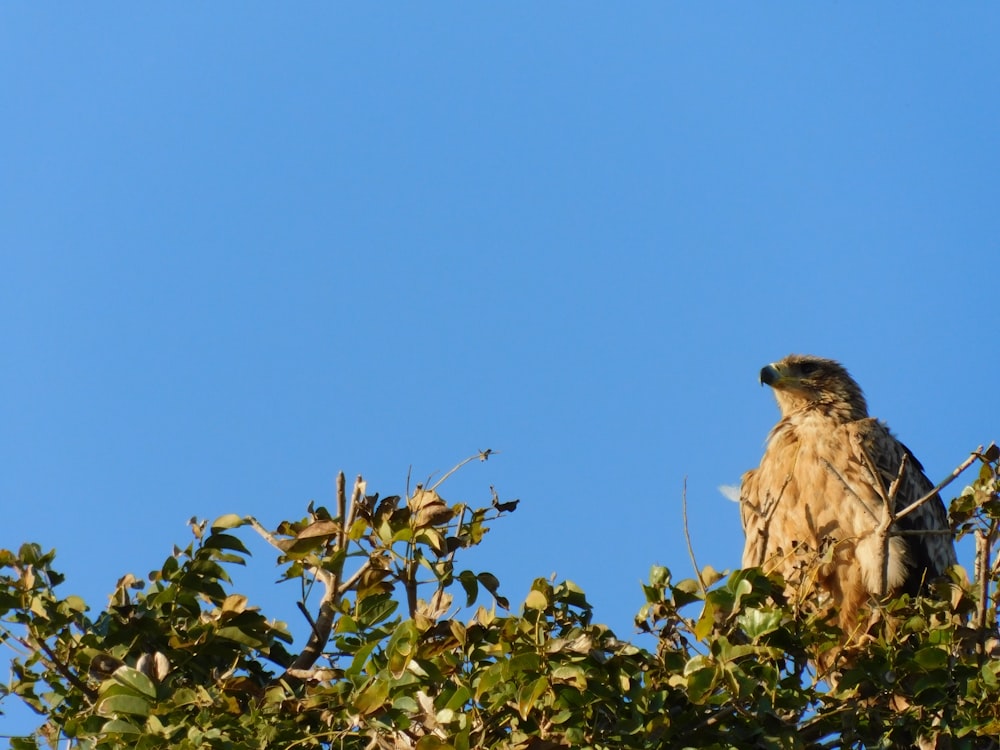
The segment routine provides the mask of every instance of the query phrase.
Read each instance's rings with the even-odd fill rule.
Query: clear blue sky
[[[573,579],[587,591],[601,620],[626,637],[642,598],[639,583],[654,562],[690,575],[681,526],[681,487],[687,476],[692,534],[701,564],[737,567],[743,542],[736,507],[716,490],[756,464],[777,411],[756,377],[761,366],[794,350],[838,358],[855,373],[873,407],[939,479],[979,444],[998,438],[997,262],[1000,252],[1000,7],[994,4],[845,3],[247,4],[219,3],[148,6],[5,4],[0,10],[0,328],[4,361],[0,367],[0,548],[32,540],[57,549],[70,592],[99,605],[125,571],[143,575],[188,538],[186,518],[236,512],[274,523],[331,499],[335,472],[362,473],[383,495],[403,491],[409,466],[422,478],[488,446],[501,455],[466,469],[442,489],[447,501],[489,502],[489,485],[521,504],[468,563],[497,574],[512,602],[521,600],[536,575]],[[273,587],[273,556],[257,545],[257,562],[239,581],[267,612],[294,619],[294,587]]]

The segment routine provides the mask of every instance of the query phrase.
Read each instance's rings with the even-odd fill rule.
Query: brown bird
[[[746,538],[743,567],[759,566],[780,572],[792,586],[829,612],[846,632],[856,625],[858,612],[871,597],[884,593],[919,593],[925,582],[941,574],[957,561],[947,515],[940,497],[936,495],[893,523],[888,541],[887,563],[878,529],[890,504],[896,514],[932,491],[934,487],[909,449],[893,436],[886,424],[869,416],[862,390],[843,366],[832,360],[806,355],[791,355],[760,370],[760,381],[773,389],[782,416],[769,435],[761,466],[743,474],[740,493],[741,515]],[[896,535],[901,531],[929,531],[942,533]]]

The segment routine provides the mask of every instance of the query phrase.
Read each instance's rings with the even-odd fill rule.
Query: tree
[[[876,604],[867,631],[849,642],[815,608],[787,592],[783,581],[752,568],[723,575],[706,566],[692,579],[677,580],[667,568],[653,567],[637,625],[657,638],[655,650],[640,649],[594,621],[583,591],[569,581],[536,580],[524,603],[512,612],[494,576],[457,567],[459,555],[482,542],[491,523],[515,510],[518,501],[501,501],[496,492],[484,507],[446,503],[435,486],[418,486],[405,497],[370,495],[359,477],[349,495],[341,473],[333,510],[310,505],[304,518],[267,530],[252,518],[234,515],[192,523],[193,539],[144,581],[128,575],[119,580],[108,607],[91,616],[85,601],[56,593],[64,577],[53,567],[55,555],[32,543],[0,554],[0,639],[16,650],[7,694],[37,710],[41,724],[34,736],[11,738],[11,747],[152,748],[373,748],[546,750],[560,748],[812,748],[899,747],[937,739],[942,747],[989,747],[1000,731],[1000,666],[996,619],[1000,524],[1000,450],[976,451],[979,477],[950,504],[957,534],[978,538],[974,577],[957,568],[926,598],[901,597]],[[299,582],[310,635],[298,649],[285,626],[268,618],[231,587],[229,570],[246,562],[245,534],[259,534],[276,548],[284,579]],[[836,681],[813,666],[833,649],[838,655]]]

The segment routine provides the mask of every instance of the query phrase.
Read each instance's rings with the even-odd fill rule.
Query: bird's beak
[[[759,377],[761,385],[767,385],[773,387],[778,387],[785,384],[788,379],[787,373],[782,370],[779,365],[772,363],[761,369]]]

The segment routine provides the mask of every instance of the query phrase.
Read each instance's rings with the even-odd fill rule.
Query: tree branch
[[[687,477],[685,476],[683,481],[682,492],[682,513],[683,527],[687,550],[701,590],[703,594],[707,594],[707,587],[701,573],[701,570],[696,559],[689,531],[686,490]]]
[[[30,651],[36,651],[32,644],[36,644],[38,649],[43,651],[54,669],[75,688],[80,691],[92,702],[97,698],[97,692],[88,686],[62,662],[57,657],[45,640],[38,638],[34,634],[30,634],[31,643],[14,634],[8,635]]]
[[[343,571],[342,561],[335,572],[302,562],[304,569],[311,573],[314,579],[323,585],[323,593],[320,599],[317,616],[312,619],[302,602],[299,606],[310,625],[311,633],[305,646],[280,678],[290,681],[300,680],[300,675],[312,669],[329,640],[340,600],[372,566],[370,557],[349,577],[341,582]],[[340,472],[337,477],[336,496],[338,520],[340,527],[337,535],[336,552],[343,553],[349,540],[348,531],[354,519],[358,507],[364,497],[365,483],[360,474],[356,479],[349,503],[347,498],[344,473]],[[274,548],[284,553],[281,541],[254,518],[249,516],[250,526]],[[341,559],[346,559],[346,553]]]
[[[429,489],[429,491],[435,491],[440,486],[453,474],[461,468],[472,461],[477,459],[484,462],[492,455],[498,453],[490,449],[486,449],[479,452],[475,455],[469,457],[460,462],[446,473],[435,483]]]
[[[980,447],[975,451],[947,477],[926,494],[895,515],[897,519],[904,517],[914,511],[929,500],[938,494],[940,490],[947,486],[969,467],[975,460],[981,456],[984,447]]]
[[[895,509],[895,500],[908,464],[909,454],[903,454],[896,476],[886,492],[881,476],[864,445],[859,444],[862,457],[874,479],[876,488],[883,502],[883,514],[874,531],[880,556],[880,578],[878,596],[884,596],[888,591],[889,543],[892,536],[917,535],[922,533],[951,534],[951,530],[892,530],[893,526],[897,521],[915,511],[933,498],[960,475],[981,455],[984,447],[980,446],[948,476],[927,493],[898,512]]]

